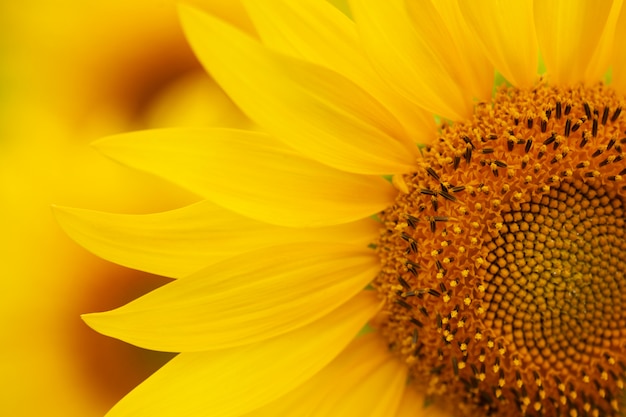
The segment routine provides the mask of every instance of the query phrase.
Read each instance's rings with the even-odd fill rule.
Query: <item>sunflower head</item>
[[[626,255],[624,238],[625,118],[626,56],[618,41],[626,35],[626,11],[621,1],[607,2],[349,0],[349,16],[323,0],[234,1],[246,24],[194,6],[180,6],[182,22],[193,49],[210,74],[259,130],[203,129],[163,130],[122,135],[98,142],[99,149],[128,165],[164,176],[207,200],[169,213],[132,217],[66,211],[66,224],[74,222],[73,236],[101,255],[133,267],[181,279],[115,311],[85,317],[98,330],[144,347],[182,353],[115,407],[112,416],[157,415],[167,409],[179,414],[231,417],[320,416],[416,417],[424,412],[424,394],[456,416],[618,416],[626,368],[626,313],[622,308]],[[511,83],[493,94],[494,71]],[[599,82],[611,67],[612,86]],[[368,322],[374,332],[354,338]],[[538,78],[539,55],[546,68]]]
[[[384,224],[378,247],[383,266],[375,285],[388,301],[381,329],[410,368],[415,383],[434,395],[463,404],[464,413],[482,410],[499,415],[537,414],[562,415],[585,411],[603,414],[618,411],[626,362],[626,329],[625,288],[626,250],[623,176],[626,172],[622,144],[626,142],[621,97],[603,85],[562,89],[541,83],[532,89],[500,88],[492,103],[479,104],[471,120],[442,128],[438,142],[424,150],[417,171],[395,181],[402,190],[394,205],[380,214]]]

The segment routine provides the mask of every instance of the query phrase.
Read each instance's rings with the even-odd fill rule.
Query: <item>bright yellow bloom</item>
[[[87,144],[100,136],[138,128],[223,122],[235,126],[243,118],[198,65],[183,35],[173,2],[115,1],[87,3],[80,1],[55,1],[2,2],[0,91],[0,169],[2,205],[2,259],[4,283],[1,299],[3,339],[0,366],[3,378],[0,416],[24,416],[93,417],[103,415],[114,403],[172,356],[144,351],[120,342],[98,337],[78,318],[81,312],[114,307],[167,281],[161,278],[150,284],[147,274],[116,266],[83,251],[62,232],[52,213],[51,204],[86,205],[116,211],[142,212],[172,208],[193,200],[190,195],[164,181],[148,176],[129,175],[129,170],[89,148]]]
[[[620,1],[464,2],[352,0],[348,15],[323,0],[242,1],[242,20],[222,19],[194,6],[179,7],[187,38],[206,69],[232,99],[260,128],[260,132],[226,129],[167,129],[124,134],[97,141],[96,147],[116,160],[173,181],[203,198],[194,205],[151,215],[119,215],[75,209],[59,209],[58,218],[72,237],[99,256],[130,267],[178,279],[116,310],[84,316],[97,331],[145,348],[181,353],[114,407],[109,416],[418,416],[449,412],[455,415],[618,415],[626,370],[626,313],[622,307],[626,263],[624,161],[626,54],[619,40],[626,34],[626,10]],[[509,82],[493,94],[495,71]],[[368,322],[374,331],[356,337]],[[601,83],[610,68],[611,85]],[[540,54],[546,69],[538,72]]]

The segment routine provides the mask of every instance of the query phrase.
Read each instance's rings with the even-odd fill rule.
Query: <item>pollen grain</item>
[[[409,366],[412,383],[462,416],[616,416],[623,410],[624,380],[626,369],[626,203],[626,164],[622,147],[626,145],[626,121],[621,113],[625,100],[605,85],[564,89],[541,83],[532,89],[500,88],[491,103],[478,104],[471,120],[442,127],[438,142],[424,149],[415,171],[394,181],[403,185],[394,204],[379,215],[384,225],[377,245],[383,267],[373,285],[387,302],[378,325],[393,349]]]

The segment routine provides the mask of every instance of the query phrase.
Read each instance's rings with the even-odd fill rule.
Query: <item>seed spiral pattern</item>
[[[532,416],[616,416],[624,407],[622,402],[626,366],[626,250],[625,225],[626,163],[622,146],[626,146],[626,121],[621,117],[623,98],[604,85],[560,89],[541,83],[533,89],[500,88],[492,103],[478,104],[472,120],[443,127],[438,142],[424,150],[415,172],[393,180],[400,192],[394,204],[379,215],[384,225],[377,246],[383,267],[373,286],[387,302],[376,325],[388,339],[392,350],[406,361],[414,384],[451,407],[457,415]]]

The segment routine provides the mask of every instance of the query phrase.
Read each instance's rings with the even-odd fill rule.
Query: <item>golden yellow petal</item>
[[[560,85],[584,82],[591,84],[600,81],[600,79],[587,79],[585,75],[599,43],[612,7],[612,2],[608,1],[578,0],[555,0],[551,1],[534,1],[534,15],[538,41],[542,56],[546,66],[550,82]]]
[[[150,106],[146,108],[144,117],[149,128],[162,128],[183,126],[188,127],[229,127],[243,129],[251,128],[252,124],[208,75],[201,68],[200,70],[180,77],[171,83],[152,98]]]
[[[399,404],[406,382],[406,366],[390,355],[386,344],[378,334],[372,333],[355,339],[344,352],[313,378],[292,392],[265,407],[244,416],[247,417],[340,417],[351,416],[388,417],[393,415]]]
[[[222,20],[253,36],[258,37],[255,26],[250,19],[241,0],[185,0],[184,3],[217,17]]]
[[[279,52],[331,68],[351,79],[362,77],[366,69],[359,70],[357,65],[364,62],[359,50],[357,33],[353,23],[348,17],[327,1],[311,0],[278,0],[262,2],[253,0],[242,0],[259,34],[263,44]]]
[[[616,25],[611,61],[612,61],[612,82],[614,87],[623,94],[626,94],[626,48],[623,41],[626,37],[626,5],[622,5],[622,6]]]
[[[235,28],[196,9],[181,6],[181,18],[189,40],[204,66],[239,107],[256,123],[292,147],[312,158],[330,166],[350,172],[378,175],[410,171],[418,151],[396,118],[380,103],[352,81],[326,68],[273,52]]]
[[[474,1],[462,1],[458,3],[467,22],[480,38],[486,54],[497,70],[512,84],[519,87],[532,87],[537,80],[538,58],[539,53],[535,30],[532,2],[525,0],[497,1],[476,0]]]
[[[614,46],[618,20],[622,10],[623,0],[613,0],[611,9],[605,23],[597,46],[592,56],[588,57],[588,65],[585,74],[585,81],[590,84],[603,80],[606,72],[608,68],[611,64]],[[618,38],[618,48],[624,49],[622,40]]]
[[[248,217],[272,224],[300,227],[312,227],[346,223],[370,216],[390,204],[394,196],[393,188],[382,177],[353,174],[337,170],[303,157],[277,140],[263,133],[224,129],[164,129],[123,134],[98,141],[94,145],[107,155],[127,165],[162,176],[226,208]]]
[[[379,308],[377,297],[368,291],[362,293],[322,319],[300,329],[255,345],[210,352],[193,352],[180,354],[139,386],[117,404],[106,417],[169,417],[174,416],[197,417],[229,417],[240,416],[259,408],[277,399],[302,384],[323,368],[342,352],[366,322]]]
[[[397,94],[381,79],[369,62],[360,43],[356,27],[353,21],[327,1],[311,0],[280,0],[268,2],[261,2],[253,0],[243,0],[264,44],[269,47],[282,53],[318,64],[330,69],[353,81],[387,107],[398,119],[414,142],[426,143],[434,139],[436,129],[433,116]]]
[[[179,352],[215,350],[256,343],[297,329],[321,318],[334,310],[361,291],[374,278],[380,267],[376,253],[370,249],[329,243],[309,243],[276,246],[250,252],[225,260],[192,275],[165,285],[117,309],[107,312],[90,314],[83,317],[89,325],[100,333],[120,339],[137,346],[153,350]]]
[[[470,100],[474,99],[484,102],[490,101],[493,87],[494,69],[484,53],[479,39],[467,24],[456,1],[442,1],[434,0],[417,2],[412,0],[405,0],[407,11],[413,23],[414,29],[423,45],[427,45],[443,64],[461,89]]]
[[[452,120],[458,120],[471,114],[472,106],[472,96],[464,91],[454,78],[455,75],[438,51],[450,47],[444,41],[450,34],[440,33],[442,42],[428,43],[421,37],[408,13],[404,0],[381,1],[377,0],[351,0],[350,5],[364,46],[372,64],[385,80],[402,96],[429,111]],[[425,5],[424,16],[426,21],[440,19],[433,5]]]
[[[121,265],[159,275],[175,278],[183,277],[220,261],[245,252],[271,246],[288,243],[324,241],[355,244],[365,247],[376,239],[380,224],[369,218],[341,225],[317,228],[290,228],[276,226],[250,219],[219,207],[208,200],[182,208],[160,213],[141,215],[117,214],[70,208],[56,207],[56,216],[68,235],[81,245],[98,256]]]

